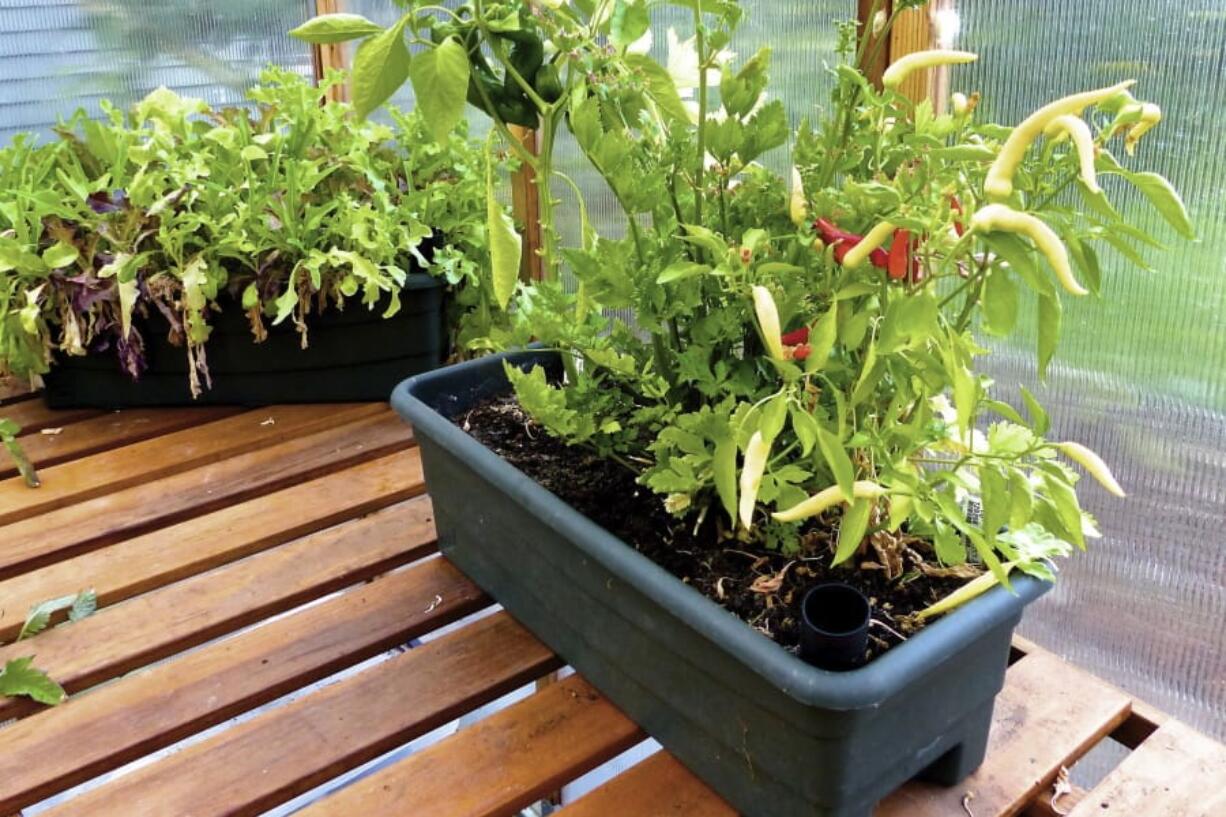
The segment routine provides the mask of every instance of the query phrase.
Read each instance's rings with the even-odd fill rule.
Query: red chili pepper
[[[893,240],[888,255],[888,276],[891,280],[900,281],[906,279],[907,273],[910,239],[910,233],[904,229],[896,229],[893,236]]]
[[[781,339],[784,346],[791,346],[807,343],[810,331],[808,327],[801,327],[801,328],[782,334]]]
[[[962,216],[963,210],[961,204],[956,196],[950,196],[950,202],[951,210]],[[959,238],[963,237],[965,228],[959,219],[955,219],[953,223],[953,227],[956,234]]]
[[[811,353],[811,348],[809,344],[805,343],[798,344],[791,351],[791,356],[794,361],[804,361]]]
[[[822,240],[828,245],[832,245],[834,249],[834,260],[841,264],[846,254],[862,240],[862,236],[842,230],[825,218],[818,218],[814,225],[821,235]],[[869,256],[870,263],[875,267],[886,270],[888,263],[888,255],[886,251],[879,248],[872,251]]]

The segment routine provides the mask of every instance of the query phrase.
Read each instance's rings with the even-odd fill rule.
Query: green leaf
[[[1022,472],[1017,470],[1013,470],[1009,472],[1008,489],[1010,502],[1009,521],[1010,529],[1019,530],[1029,523],[1033,514],[1034,490],[1029,478]]]
[[[247,161],[258,161],[268,159],[268,154],[260,146],[252,144],[243,147],[240,153],[241,158]]]
[[[1016,282],[1006,269],[996,268],[989,273],[984,285],[983,304],[985,321],[984,328],[988,333],[998,336],[1004,336],[1010,334],[1016,326],[1018,316],[1019,296],[1019,289]]]
[[[790,411],[792,429],[801,445],[801,455],[807,457],[813,449],[817,442],[820,427],[815,417],[810,413],[796,406],[791,406]]]
[[[1044,408],[1029,390],[1024,386],[1019,386],[1020,393],[1031,419],[1031,423],[1035,434],[1042,436],[1050,429],[1050,417]]]
[[[34,636],[42,632],[49,624],[52,616],[56,613],[71,608],[78,596],[71,595],[48,600],[31,607],[16,640],[20,641]]]
[[[829,309],[816,323],[810,332],[810,354],[805,363],[805,372],[812,373],[821,371],[827,363],[837,338],[838,324],[838,306],[837,301],[832,303]]]
[[[43,262],[51,269],[60,269],[66,267],[76,261],[79,256],[79,252],[76,247],[58,240],[54,245],[45,250],[42,255]]]
[[[1079,273],[1079,279],[1095,295],[1100,294],[1102,275],[1096,252],[1092,246],[1075,237],[1068,237],[1066,241],[1070,255]]]
[[[853,497],[854,475],[854,467],[841,441],[837,435],[824,427],[819,426],[817,430],[817,440],[818,446],[831,472],[845,497]]]
[[[934,525],[935,536],[933,540],[937,556],[942,565],[953,566],[964,564],[967,558],[966,544],[955,528],[938,520]]]
[[[1064,480],[1049,474],[1044,474],[1043,479],[1045,490],[1054,507],[1061,522],[1072,538],[1074,544],[1081,550],[1086,550],[1082,521],[1082,512],[1073,486]]]
[[[470,73],[468,54],[463,45],[453,36],[447,38],[436,47],[420,54],[412,60],[409,71],[418,106],[438,143],[444,144],[463,116]]]
[[[1037,340],[1038,374],[1041,380],[1045,380],[1047,370],[1059,341],[1062,319],[1062,306],[1058,297],[1054,295],[1041,295],[1038,299],[1036,336]]]
[[[776,438],[783,428],[788,416],[789,401],[786,395],[781,393],[767,402],[761,409],[761,418],[758,426],[758,430],[767,442],[771,442]]]
[[[666,69],[647,55],[628,54],[623,58],[627,66],[641,74],[648,94],[656,103],[662,112],[677,123],[688,127],[690,122],[688,112],[683,104],[674,82]]]
[[[384,31],[382,27],[358,14],[338,13],[317,16],[290,31],[290,36],[314,44],[332,44],[366,37]]]
[[[0,695],[9,697],[26,696],[40,703],[54,706],[62,702],[67,695],[62,687],[43,672],[31,666],[33,657],[24,657],[8,661],[0,672]]]
[[[835,556],[832,562],[832,567],[848,560],[854,555],[866,533],[873,502],[868,499],[856,499],[844,514],[840,524]]]
[[[738,502],[737,473],[737,445],[730,433],[726,439],[722,439],[716,443],[712,461],[713,477],[721,503],[735,527],[737,519]]]
[[[395,91],[401,87],[409,75],[411,58],[404,41],[404,30],[410,18],[407,14],[392,27],[362,43],[354,58],[352,72],[352,90],[354,110],[360,118],[364,118],[390,98]]]
[[[522,239],[515,231],[513,222],[497,199],[494,182],[492,148],[491,144],[487,149],[486,190],[487,221],[493,290],[496,302],[500,308],[505,310],[514,293],[519,276],[522,250]]]
[[[981,526],[989,541],[994,540],[997,534],[1009,519],[1012,505],[1007,479],[1001,471],[992,466],[981,466],[979,470],[981,493],[982,518]]]
[[[1142,193],[1154,208],[1180,236],[1189,239],[1196,239],[1196,232],[1183,201],[1171,183],[1164,177],[1157,173],[1149,172],[1126,173],[1126,178]]]
[[[69,621],[75,622],[93,615],[97,610],[98,605],[96,593],[92,588],[81,592],[74,598],[72,605],[69,610],[68,617]]]
[[[687,261],[679,261],[670,265],[660,273],[657,279],[657,284],[666,284],[702,275],[711,272],[711,266]]]
[[[650,26],[650,17],[647,3],[643,0],[616,0],[611,17],[610,42],[618,48],[623,48],[638,40],[647,32]]]

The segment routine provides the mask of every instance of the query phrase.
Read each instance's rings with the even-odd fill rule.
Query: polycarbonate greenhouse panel
[[[1164,173],[1182,192],[1201,238],[1196,244],[1182,241],[1118,178],[1102,179],[1112,200],[1170,246],[1171,250],[1140,249],[1155,270],[1143,272],[1112,250],[1104,249],[1102,298],[1065,303],[1065,333],[1045,387],[1036,383],[1033,329],[1023,329],[1015,342],[996,344],[986,368],[1003,385],[1023,382],[1050,406],[1056,421],[1053,437],[1081,441],[1105,456],[1129,495],[1124,501],[1109,496],[1089,480],[1083,481],[1085,503],[1098,518],[1103,535],[1086,553],[1067,561],[1055,591],[1029,612],[1023,631],[1037,641],[1217,737],[1226,737],[1226,284],[1226,184],[1221,173],[1226,137],[1219,118],[1226,107],[1226,13],[1221,4],[1194,0],[1092,0],[958,0],[962,28],[957,46],[979,53],[980,61],[953,71],[954,90],[983,92],[982,115],[1012,125],[1040,104],[1067,93],[1136,78],[1135,96],[1161,104],[1165,120],[1144,139],[1128,165]]]
[[[215,106],[238,104],[265,64],[274,63],[308,76],[314,75],[310,47],[285,35],[287,31],[314,14],[314,0],[88,0],[0,0],[0,145],[19,132],[31,131],[46,135],[59,118],[70,116],[78,106],[97,116],[102,98],[124,108],[162,84],[183,94],[202,98]]]

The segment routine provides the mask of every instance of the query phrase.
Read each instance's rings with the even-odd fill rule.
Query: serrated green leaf
[[[358,49],[353,61],[351,84],[354,110],[360,118],[364,118],[390,98],[395,91],[401,87],[409,76],[411,60],[409,52],[404,41],[404,30],[410,18],[406,15],[391,28],[363,42]]]
[[[21,696],[29,697],[37,702],[53,706],[62,702],[67,695],[62,687],[43,672],[32,666],[33,656],[9,660],[0,671],[0,696],[14,697]]]
[[[74,599],[69,611],[68,616],[69,621],[75,622],[93,615],[97,610],[98,605],[96,593],[92,588],[80,592]]]
[[[641,75],[648,94],[656,103],[662,112],[675,122],[689,126],[689,116],[674,82],[666,69],[647,55],[627,54],[624,59],[626,65]]]
[[[48,600],[32,606],[28,612],[23,625],[17,637],[18,641],[30,638],[42,632],[49,624],[52,616],[56,613],[70,608],[76,599],[76,595],[71,595]]]
[[[418,54],[411,62],[409,74],[414,90],[417,105],[427,122],[437,142],[444,144],[463,116],[470,73],[470,67],[467,51],[453,35],[434,48]]]
[[[645,0],[616,0],[610,22],[610,41],[615,47],[622,48],[640,39],[648,30],[650,26],[650,18],[648,6]]]
[[[288,32],[291,36],[312,44],[332,44],[370,36],[383,31],[384,29],[361,15],[346,13],[318,15]]]

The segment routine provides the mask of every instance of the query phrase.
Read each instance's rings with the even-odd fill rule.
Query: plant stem
[[[696,48],[698,68],[698,81],[699,103],[697,131],[697,159],[695,177],[695,211],[694,224],[702,225],[703,193],[706,148],[705,132],[708,98],[708,92],[706,80],[707,67],[706,42],[702,9],[702,0],[695,0],[693,14],[695,26]]]

